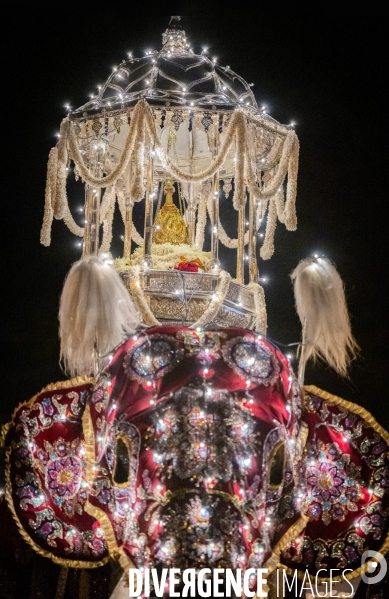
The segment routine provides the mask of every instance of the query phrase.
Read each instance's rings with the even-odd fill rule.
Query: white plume
[[[63,289],[60,302],[59,317],[60,325],[59,330],[61,345],[60,352],[65,368],[71,376],[90,374],[96,374],[98,357],[106,355],[122,340],[124,334],[133,332],[139,323],[139,316],[128,291],[117,272],[112,267],[109,260],[104,260],[104,255],[100,257],[91,256],[74,263],[67,276]]]
[[[300,262],[291,275],[294,286],[294,292],[297,312],[303,327],[302,349],[299,367],[299,375],[300,383],[303,383],[305,364],[311,356],[314,360],[320,357],[324,360],[342,376],[347,376],[347,371],[351,360],[355,358],[359,348],[352,334],[343,283],[335,267],[326,258],[309,258]]]

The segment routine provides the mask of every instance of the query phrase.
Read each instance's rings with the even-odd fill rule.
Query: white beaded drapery
[[[134,176],[131,182],[130,194],[133,202],[140,201],[144,196],[144,160],[146,147],[154,150],[167,176],[183,182],[203,183],[210,179],[222,166],[233,146],[236,153],[233,204],[236,211],[245,206],[248,190],[251,202],[262,202],[262,217],[267,208],[267,225],[264,242],[260,252],[262,259],[269,259],[274,251],[274,235],[277,219],[284,224],[288,230],[295,230],[297,225],[295,206],[296,194],[299,144],[295,132],[291,129],[285,134],[278,162],[273,166],[271,174],[264,185],[257,183],[257,175],[254,170],[247,117],[243,110],[236,110],[229,119],[218,153],[206,168],[199,172],[189,173],[173,161],[164,149],[157,132],[152,109],[145,100],[140,100],[132,111],[130,124],[122,153],[115,168],[104,177],[96,177],[90,172],[81,153],[73,122],[66,117],[62,122],[57,147],[52,149],[49,155],[44,219],[41,234],[41,242],[45,245],[50,245],[50,231],[53,218],[63,219],[71,231],[78,236],[83,236],[83,228],[76,224],[70,212],[66,192],[66,184],[69,160],[74,162],[76,171],[85,183],[96,188],[106,187],[101,206],[101,221],[103,225],[103,250],[109,249],[115,198],[117,197],[122,215],[124,202],[122,195],[115,187],[120,177],[124,175],[130,160],[134,161]],[[196,244],[199,248],[203,245],[207,200],[202,192],[198,208],[198,222],[196,232]],[[219,241],[231,249],[238,246],[238,240],[230,239],[220,224]],[[143,239],[133,226],[131,238],[140,245]],[[287,175],[285,200],[281,189]],[[247,244],[248,234],[243,241]]]

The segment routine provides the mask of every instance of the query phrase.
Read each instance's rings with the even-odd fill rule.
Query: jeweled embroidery
[[[152,417],[154,426],[149,433],[148,447],[153,450],[153,459],[158,465],[163,475],[171,476],[173,473],[181,478],[197,477],[201,480],[207,478],[222,480],[243,480],[245,475],[253,466],[253,457],[258,451],[259,436],[255,429],[255,422],[250,411],[242,408],[227,391],[219,390],[213,394],[212,401],[207,397],[202,388],[187,387],[182,389],[166,404],[156,410]]]
[[[224,358],[232,369],[238,374],[246,378],[250,378],[252,382],[267,385],[272,384],[276,379],[279,373],[279,366],[274,353],[266,343],[259,339],[249,336],[237,337],[225,344],[222,349]]]
[[[147,378],[160,378],[173,369],[180,360],[183,353],[183,349],[179,347],[178,342],[172,337],[165,335],[156,334],[143,337],[137,340],[132,347],[126,354],[123,363],[124,369],[129,378],[142,382]]]
[[[350,461],[350,455],[342,452],[336,443],[325,445],[318,441],[318,447],[306,453],[310,454],[305,458],[306,474],[307,497],[302,508],[304,512],[314,520],[322,520],[327,526],[332,520],[344,521],[350,511],[354,512],[358,511],[358,504],[363,498],[361,483],[360,467],[358,467]]]
[[[240,514],[232,504],[217,496],[195,494],[187,496],[179,502],[171,502],[166,506],[160,509],[158,514],[160,529],[156,545],[155,556],[156,562],[165,566],[178,566],[185,568],[200,564],[202,568],[208,565],[212,567],[244,567],[246,562],[246,550],[244,538],[242,531],[242,520]]]
[[[47,441],[44,442],[44,449],[40,448],[37,449],[37,460],[36,464],[38,468],[44,475],[45,487],[48,491],[56,504],[63,509],[69,515],[73,514],[75,510],[79,512],[86,500],[85,485],[83,481],[84,466],[83,461],[83,451],[78,438],[71,443],[65,442],[61,437],[52,444]]]

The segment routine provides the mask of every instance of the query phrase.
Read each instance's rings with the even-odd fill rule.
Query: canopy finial
[[[178,29],[182,29],[181,23],[181,16],[171,16],[169,23],[169,28]]]

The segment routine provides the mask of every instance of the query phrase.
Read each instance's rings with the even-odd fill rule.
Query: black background
[[[386,382],[388,370],[388,313],[386,286],[388,250],[387,235],[387,147],[388,143],[387,66],[387,19],[383,17],[323,17],[318,21],[312,17],[268,15],[252,10],[244,14],[233,12],[211,10],[183,17],[183,25],[194,50],[199,53],[203,45],[209,47],[210,54],[254,84],[253,90],[259,104],[266,104],[270,115],[285,124],[295,121],[301,147],[297,205],[298,231],[286,232],[282,224],[277,226],[275,255],[269,262],[260,262],[261,275],[270,277],[266,287],[270,338],[285,344],[299,341],[300,333],[289,275],[299,261],[317,250],[332,259],[344,281],[354,333],[362,349],[350,372],[350,380],[343,379],[324,366],[310,366],[305,381],[364,406],[388,429],[389,413]],[[19,14],[16,7],[3,14],[3,67],[1,240],[2,244],[2,312],[5,331],[0,419],[7,422],[16,404],[32,396],[48,383],[66,378],[58,364],[59,349],[57,313],[62,284],[71,264],[80,257],[80,248],[62,222],[54,222],[51,247],[45,248],[38,243],[43,213],[47,156],[56,139],[66,102],[75,108],[84,103],[129,51],[140,57],[148,49],[158,49],[170,17],[153,14],[135,15],[126,7],[107,6],[103,13],[91,12],[88,17],[59,4],[44,13],[33,10]],[[223,222],[235,216],[231,207],[222,211]],[[231,268],[234,258],[222,253],[223,265]],[[80,205],[80,198],[69,194],[73,206]]]

